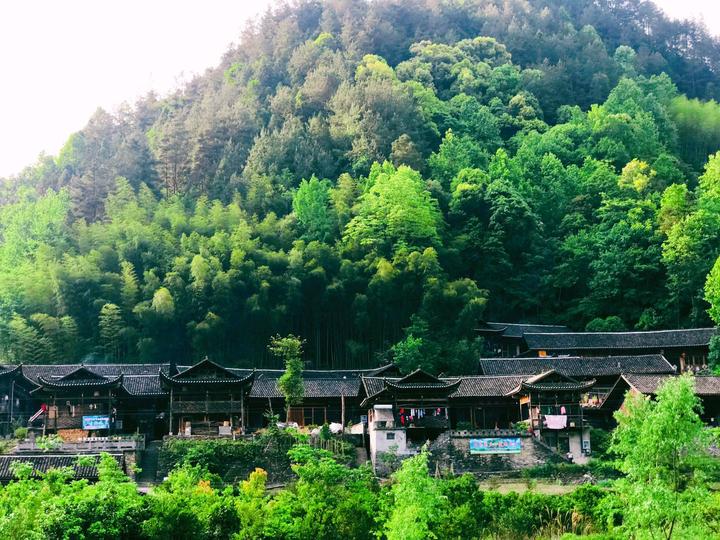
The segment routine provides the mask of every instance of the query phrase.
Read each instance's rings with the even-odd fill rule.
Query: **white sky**
[[[111,111],[124,101],[132,102],[152,89],[163,95],[191,76],[217,64],[230,43],[237,40],[246,21],[265,10],[272,0],[94,0],[0,0],[0,171],[0,177],[15,173],[35,160],[41,151],[55,155],[69,135],[82,128],[98,105]],[[702,17],[712,32],[720,35],[720,0],[654,0],[673,17]]]
[[[111,111],[124,101],[133,102],[153,88],[163,95],[194,74],[218,64],[229,44],[238,40],[246,21],[261,13],[271,4],[270,0],[86,0],[0,0],[0,177],[18,172],[25,166],[34,162],[41,151],[55,155],[71,133],[82,128],[99,105]]]

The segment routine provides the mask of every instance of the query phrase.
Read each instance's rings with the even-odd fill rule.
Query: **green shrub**
[[[523,478],[558,478],[578,476],[585,474],[588,470],[587,466],[571,463],[545,463],[545,464],[523,469],[521,474]]]
[[[212,474],[218,475],[223,482],[234,482],[247,478],[250,473],[258,467],[266,470],[272,481],[285,481],[292,477],[290,462],[287,452],[297,440],[288,431],[268,430],[263,434],[251,440],[207,439],[203,440],[175,438],[167,439],[160,449],[158,461],[160,473],[166,475],[177,466],[182,465],[198,466]]]
[[[27,438],[28,432],[29,431],[27,427],[17,427],[19,428],[15,429],[14,434],[15,438],[19,440],[23,440]]]
[[[609,458],[608,451],[611,440],[611,432],[603,429],[595,428],[590,429],[590,436],[593,456],[598,459],[604,459]]]
[[[595,477],[601,479],[612,479],[619,478],[622,474],[615,466],[615,462],[597,459],[591,459],[587,466],[590,473]]]
[[[51,435],[44,436],[37,438],[35,443],[38,449],[42,450],[44,452],[48,452],[56,450],[62,447],[63,442],[62,438],[55,434],[49,434]]]

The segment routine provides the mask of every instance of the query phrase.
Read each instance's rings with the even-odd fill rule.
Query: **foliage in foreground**
[[[165,482],[143,497],[110,456],[103,456],[98,466],[98,483],[72,480],[73,470],[52,470],[38,477],[26,463],[13,466],[17,479],[0,489],[0,529],[4,538],[19,539],[295,539],[360,539],[417,540],[553,538],[591,537],[596,539],[715,538],[720,534],[720,494],[709,491],[708,472],[718,464],[708,459],[707,450],[713,432],[703,427],[698,416],[699,406],[691,377],[685,376],[668,380],[659,390],[656,402],[629,394],[623,409],[616,414],[618,422],[609,450],[625,476],[604,488],[584,484],[568,495],[545,495],[532,491],[503,495],[495,491],[483,491],[472,476],[437,478],[429,474],[427,450],[403,462],[387,484],[380,484],[367,465],[350,469],[328,452],[300,442],[286,453],[296,478],[280,491],[268,490],[268,473],[262,469],[251,470],[244,481],[227,483],[217,474],[232,456],[257,459],[250,446],[211,441],[171,448],[180,460]],[[294,439],[294,435],[274,429],[262,441],[266,446],[272,438]]]
[[[622,508],[623,522],[621,529],[629,535],[639,538],[673,537],[702,538],[717,537],[720,533],[717,517],[708,519],[708,513],[719,510],[706,502],[711,499],[708,487],[708,474],[718,466],[708,454],[710,432],[704,427],[698,415],[702,406],[694,391],[694,379],[688,375],[666,381],[658,391],[656,401],[638,394],[628,396],[622,409],[615,413],[618,425],[613,435],[611,450],[620,456],[619,467],[626,476],[615,483],[618,507]]]
[[[480,491],[471,476],[443,479],[434,478],[428,473],[426,453],[406,461],[388,486],[380,486],[368,467],[350,469],[339,463],[327,452],[300,445],[292,453],[297,481],[274,495],[266,491],[267,473],[259,468],[237,485],[222,487],[219,477],[196,465],[182,464],[170,474],[168,480],[145,496],[138,494],[135,485],[124,476],[112,458],[104,457],[100,466],[100,481],[92,485],[84,481],[71,481],[72,471],[52,471],[40,478],[30,478],[28,474],[0,489],[0,528],[6,538],[38,538],[109,539],[113,538],[192,539],[255,539],[259,538],[316,539],[369,539],[374,538],[403,539],[508,538],[531,537],[547,533],[582,532],[602,528],[595,509],[607,494],[599,488],[584,486],[567,496],[550,496],[533,493],[503,495]]]
[[[287,452],[297,440],[296,435],[286,430],[273,429],[250,440],[237,440],[217,439],[197,440],[178,438],[165,440],[159,451],[159,470],[164,474],[181,465],[197,466],[211,474],[216,475],[225,483],[233,483],[246,478],[255,468],[262,468],[270,478],[271,482],[285,481],[291,476],[290,463]]]

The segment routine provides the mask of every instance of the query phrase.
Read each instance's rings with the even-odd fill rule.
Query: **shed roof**
[[[8,482],[15,479],[11,471],[11,467],[12,463],[17,462],[29,463],[33,465],[35,473],[44,473],[51,469],[70,467],[75,470],[75,477],[79,479],[83,478],[95,481],[98,477],[97,465],[100,459],[100,455],[92,455],[82,456],[93,460],[92,465],[79,467],[77,464],[78,456],[67,454],[58,454],[54,455],[0,455],[0,482]],[[120,454],[110,454],[115,459],[122,465],[124,457]]]
[[[663,382],[667,380],[670,376],[656,375],[625,374],[623,378],[632,388],[643,394],[655,394]],[[720,396],[720,376],[695,376],[695,391],[698,396]]]

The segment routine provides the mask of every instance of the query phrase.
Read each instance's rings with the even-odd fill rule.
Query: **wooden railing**
[[[173,401],[171,410],[175,413],[240,413],[242,408],[240,401],[211,401],[200,400],[196,401]]]
[[[90,437],[85,437],[76,441],[68,442],[63,442],[61,447],[55,452],[109,452],[140,451],[145,449],[145,437],[142,435],[132,435],[130,436]],[[44,450],[38,447],[34,441],[27,440],[19,442],[16,448],[16,452],[41,452]]]
[[[585,418],[579,414],[568,414],[567,417],[566,429],[571,429],[580,428],[582,425],[587,426],[588,424],[587,418]],[[544,417],[547,415],[541,414],[539,418],[533,419],[533,425],[534,429],[539,429],[546,430],[550,429],[544,425]]]
[[[456,438],[483,438],[504,437],[528,437],[529,433],[525,430],[507,429],[472,429],[466,430],[457,429],[449,431],[450,436]]]

